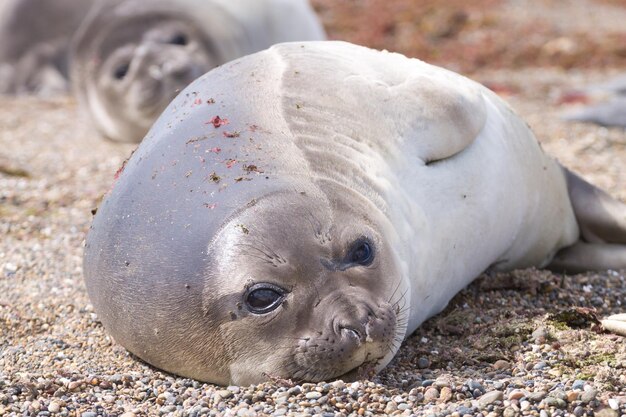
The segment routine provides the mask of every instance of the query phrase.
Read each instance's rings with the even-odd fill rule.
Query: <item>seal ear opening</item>
[[[567,182],[569,196],[580,230],[580,238],[575,244],[558,252],[552,262],[548,265],[549,269],[574,273],[592,270],[621,269],[626,268],[626,204],[615,199],[602,190],[594,186],[567,169],[563,168]]]

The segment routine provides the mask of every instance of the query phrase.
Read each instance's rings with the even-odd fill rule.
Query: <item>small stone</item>
[[[511,407],[507,407],[503,412],[503,417],[512,417],[516,416],[517,412],[512,408]]]
[[[81,417],[97,417],[97,413],[93,412],[83,412],[81,415]]]
[[[539,414],[540,417],[550,417],[550,414],[545,410],[541,410]]]
[[[439,399],[443,402],[447,402],[451,400],[452,398],[452,390],[448,387],[443,387],[440,392]]]
[[[305,397],[307,399],[319,399],[322,395],[322,393],[316,391],[306,392]]]
[[[588,390],[581,393],[580,400],[584,403],[588,403],[596,399],[597,395],[597,391],[592,388]]]
[[[388,403],[387,404],[385,408],[384,411],[385,414],[390,414],[397,410],[397,405],[392,401]]]
[[[424,379],[421,385],[424,387],[428,387],[434,384],[434,380],[428,379],[425,380]]]
[[[574,391],[571,391],[566,394],[567,396],[567,400],[568,402],[572,402],[578,400],[579,393]]]
[[[436,388],[432,387],[429,387],[424,394],[424,400],[428,402],[436,400],[439,396],[439,392]]]
[[[77,390],[81,385],[81,381],[71,381],[68,385],[68,389],[71,391]]]
[[[548,397],[543,400],[544,404],[549,407],[561,408],[565,408],[567,404],[566,403],[565,401],[559,398],[552,397]]]
[[[547,367],[548,365],[545,361],[541,361],[539,362],[533,366],[533,369],[536,370],[541,370]]]
[[[511,365],[510,364],[508,361],[502,360],[498,360],[493,364],[493,368],[497,370],[502,370],[509,369]]]
[[[544,344],[547,340],[549,334],[547,329],[543,327],[539,327],[539,328],[532,332],[531,336],[535,343],[540,344]]]
[[[509,393],[508,398],[510,400],[518,400],[526,396],[527,395],[523,390],[519,389],[514,389]]]
[[[483,395],[478,399],[479,404],[484,408],[487,406],[492,404],[503,399],[503,393],[500,391],[490,391]]]
[[[528,401],[524,400],[520,402],[520,410],[522,411],[526,411],[530,409],[531,407],[531,403]]]
[[[529,393],[527,397],[530,402],[538,403],[542,401],[546,396],[548,392],[542,391],[539,391],[535,392]]]
[[[345,388],[345,382],[341,380],[339,380],[332,382],[330,385],[334,388],[338,390]]]
[[[598,411],[595,411],[595,417],[619,417],[619,413],[616,411],[610,408],[604,408]]]
[[[232,397],[234,393],[228,390],[218,390],[217,393],[222,399],[227,399]]]
[[[613,398],[609,399],[608,400],[608,404],[610,408],[614,410],[618,410],[619,408],[619,402],[617,399]]]
[[[574,408],[573,412],[576,417],[582,417],[584,413],[584,409],[582,406],[578,406]]]
[[[136,414],[132,412],[126,412],[122,414],[121,413],[120,417],[136,417]]]
[[[51,401],[49,405],[48,406],[48,411],[52,413],[56,413],[60,411],[61,406],[59,402],[55,401]]]
[[[468,380],[466,384],[470,390],[470,391],[474,392],[472,391],[478,390],[483,393],[485,392],[485,388],[482,385],[482,384],[476,381],[472,380]]]
[[[575,380],[573,384],[572,385],[572,389],[576,390],[577,389],[581,390],[584,388],[585,382],[586,381],[580,380]]]
[[[430,362],[428,358],[424,357],[420,357],[418,360],[417,364],[420,369],[424,369],[429,367],[430,366]]]
[[[233,392],[235,394],[239,393],[240,391],[240,387],[238,386],[229,386],[228,385],[227,390]]]

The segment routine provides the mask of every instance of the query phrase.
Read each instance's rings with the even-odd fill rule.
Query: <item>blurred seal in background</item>
[[[68,52],[72,37],[93,4],[95,0],[1,0],[0,5],[0,94],[25,94],[52,95],[66,92],[68,88]]]
[[[106,0],[94,6],[77,33],[72,49],[71,79],[74,92],[90,114],[99,131],[112,141],[139,142],[156,119],[178,92],[192,81],[212,68],[234,59],[266,48],[278,42],[302,40],[323,40],[325,33],[307,0]]]

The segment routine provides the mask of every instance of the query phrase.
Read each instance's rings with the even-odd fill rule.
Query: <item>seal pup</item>
[[[64,93],[68,91],[68,56],[70,40],[95,0],[1,0],[0,5],[0,94],[26,94],[49,95]]]
[[[236,58],[264,49],[278,42],[305,40],[322,40],[326,36],[307,0],[109,0],[102,2],[92,10],[77,34],[72,50],[72,83],[74,92],[86,108],[96,126],[104,136],[114,141],[139,142],[158,116],[175,96],[193,80],[214,67]]]
[[[191,84],[170,104],[124,167],[114,187],[99,208],[85,242],[84,271],[88,291],[99,318],[116,341],[152,365],[180,375],[220,384],[252,384],[273,377],[312,381],[352,377],[368,370],[380,370],[392,359],[401,341],[429,317],[441,311],[455,294],[486,269],[505,270],[534,266],[571,270],[626,267],[626,207],[546,157],[527,125],[492,91],[457,74],[414,59],[341,42],[283,43],[214,69]],[[211,105],[194,106],[197,97]]]

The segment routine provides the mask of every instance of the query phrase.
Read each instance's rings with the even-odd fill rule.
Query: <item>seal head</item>
[[[102,2],[98,7],[94,7],[76,36],[72,59],[74,89],[88,108],[99,130],[108,138],[118,141],[137,141],[144,136],[154,121],[171,100],[192,81],[219,63],[212,41],[182,12],[171,3],[150,1],[146,2],[118,2]]]
[[[74,39],[71,62],[73,90],[87,109],[100,132],[112,141],[139,142],[160,114],[176,95],[192,81],[210,69],[236,58],[264,49],[275,43],[293,40],[319,40],[324,38],[324,32],[306,0],[174,0],[103,0],[91,10]]]

